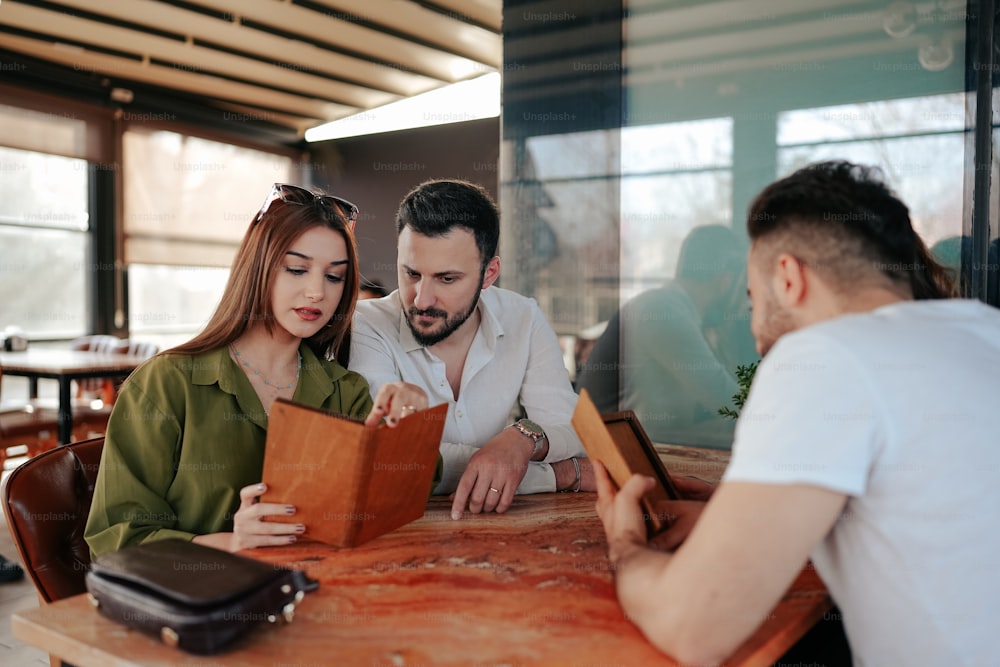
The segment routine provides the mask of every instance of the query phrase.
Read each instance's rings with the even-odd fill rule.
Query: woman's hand
[[[266,521],[265,517],[271,515],[280,515],[287,516],[295,513],[295,507],[280,503],[268,503],[258,502],[259,496],[266,491],[266,485],[261,483],[244,487],[240,491],[241,504],[234,517],[234,529],[232,533],[215,533],[194,537],[193,542],[233,552],[265,546],[287,545],[296,541],[298,536],[305,532],[305,526],[301,524],[292,524]]]
[[[423,389],[416,385],[404,382],[397,382],[383,385],[376,395],[373,408],[365,421],[365,426],[377,426],[384,417],[388,426],[393,427],[397,425],[399,420],[417,411],[426,409],[428,405],[427,396]]]

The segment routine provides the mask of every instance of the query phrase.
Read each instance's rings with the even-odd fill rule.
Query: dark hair
[[[865,283],[878,282],[904,295],[919,299],[946,298],[954,295],[954,286],[945,269],[933,258],[912,226],[908,208],[884,182],[880,169],[841,161],[828,161],[809,165],[766,187],[751,204],[747,224],[748,235],[754,245],[764,241],[772,254],[790,251],[812,268],[833,278],[833,288],[842,289]]]
[[[363,278],[362,277],[359,290],[366,291],[376,294],[380,297],[388,296],[389,291],[381,281],[377,279],[371,279]]]
[[[300,235],[314,227],[325,227],[342,235],[346,244],[348,264],[345,273],[344,289],[339,304],[327,325],[305,341],[319,358],[334,357],[348,332],[357,298],[359,280],[357,248],[354,236],[343,214],[336,208],[316,202],[303,205],[274,200],[259,221],[251,222],[234,259],[230,275],[219,305],[203,331],[187,342],[165,352],[174,353],[198,354],[226,346],[238,338],[255,322],[261,322],[269,333],[274,331],[276,319],[271,306],[272,287],[288,250]]]
[[[957,278],[957,272],[940,262],[918,235],[917,240],[917,263],[925,267],[924,271],[915,271],[911,273],[911,284],[914,299],[928,299],[957,297],[959,293],[959,282]]]
[[[489,193],[481,186],[464,180],[433,180],[422,183],[408,193],[401,203],[397,215],[397,236],[408,226],[418,233],[430,237],[444,236],[457,226],[472,232],[481,257],[484,268],[496,254],[499,241],[499,212]]]

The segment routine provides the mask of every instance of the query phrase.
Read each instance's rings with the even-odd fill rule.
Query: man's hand
[[[650,546],[662,551],[674,551],[685,541],[701,515],[706,503],[701,501],[693,500],[681,500],[677,501],[665,501],[657,505],[656,510],[659,515],[668,517],[668,527],[650,539]]]
[[[594,472],[599,496],[597,511],[604,524],[609,546],[609,558],[614,562],[624,554],[613,555],[618,550],[627,547],[629,543],[647,546],[663,551],[674,551],[683,543],[700,516],[706,503],[699,500],[662,501],[656,507],[656,514],[668,517],[668,527],[647,542],[644,509],[639,502],[642,495],[654,487],[655,481],[635,474],[620,493],[616,493],[605,468],[598,462],[594,462]],[[715,488],[705,481],[674,477],[675,486],[688,498],[709,497]],[[622,494],[630,488],[635,490],[634,502],[629,501],[627,506]],[[638,536],[618,546],[612,541],[613,537],[619,541],[634,534]],[[617,512],[622,513],[629,521],[614,518]]]
[[[686,476],[671,476],[675,486],[681,493],[685,500],[700,501],[707,502],[714,492],[716,487],[709,482],[693,476],[688,475]]]
[[[613,484],[603,464],[599,461],[593,461],[594,473],[598,494],[596,509],[604,527],[609,547],[609,561],[616,563],[630,553],[647,546],[644,512],[639,499],[656,484],[654,479],[634,474],[620,491],[616,492]]]
[[[379,390],[375,398],[373,407],[365,421],[365,426],[377,426],[384,417],[388,426],[395,427],[401,419],[417,411],[427,409],[428,401],[426,393],[420,386],[400,381],[383,385]]]
[[[505,428],[471,457],[455,491],[452,509],[452,519],[460,519],[466,507],[473,514],[495,511],[501,514],[510,507],[517,489],[525,475],[534,446],[530,438],[511,428]]]
[[[557,491],[575,490],[577,484],[576,469],[571,458],[551,463],[551,467],[555,475]],[[575,457],[580,470],[579,487],[580,492],[596,492],[596,486],[592,463],[585,457]]]

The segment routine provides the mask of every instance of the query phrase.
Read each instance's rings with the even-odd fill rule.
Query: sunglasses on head
[[[353,230],[360,211],[356,205],[342,198],[330,195],[320,195],[298,186],[287,184],[275,183],[255,219],[254,224],[258,223],[266,213],[272,203],[279,200],[288,204],[307,205],[322,203],[335,208],[346,220],[349,228]]]

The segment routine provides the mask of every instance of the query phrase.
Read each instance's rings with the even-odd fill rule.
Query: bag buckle
[[[179,641],[179,636],[177,632],[169,627],[165,626],[161,628],[160,636],[163,643],[173,648],[177,648]]]

